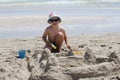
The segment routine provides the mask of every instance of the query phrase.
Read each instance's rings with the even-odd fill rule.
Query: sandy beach
[[[62,49],[60,53],[55,54],[53,53],[49,53],[49,51],[48,50],[44,51],[43,48],[45,44],[43,42],[41,38],[30,38],[6,39],[0,40],[0,80],[120,80],[120,37],[120,33],[112,33],[110,34],[91,35],[87,35],[83,34],[78,36],[69,36],[69,40],[70,44],[71,45],[73,50],[78,51],[83,53],[79,54],[74,54],[73,56],[69,56],[70,52],[66,50],[65,45],[62,46]],[[23,47],[26,51],[26,58],[22,59],[21,58],[17,58],[18,54],[18,51]]]
[[[0,0],[0,80],[120,80],[120,0]],[[64,28],[68,36],[68,40],[73,50],[67,50],[65,44],[63,44],[60,53],[52,53],[47,49],[43,50],[45,45],[41,37],[42,37],[44,31],[50,24],[46,23],[49,17],[48,15],[52,12],[57,12],[62,20],[59,26]],[[20,58],[18,53],[22,50],[26,52],[25,58]]]

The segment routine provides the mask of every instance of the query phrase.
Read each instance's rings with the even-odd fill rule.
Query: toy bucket
[[[25,58],[26,54],[26,51],[25,50],[21,50],[19,51],[18,52],[18,56],[19,54],[18,58]]]

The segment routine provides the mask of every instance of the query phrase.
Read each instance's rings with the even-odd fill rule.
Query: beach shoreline
[[[117,16],[108,16],[108,15],[103,16],[97,15],[99,16],[89,16],[83,15],[85,16],[75,16],[67,17],[69,16],[63,17],[62,18],[62,24],[61,22],[60,27],[62,27],[66,30],[67,34],[71,36],[83,34],[96,34],[118,32],[119,34],[119,28],[120,30],[119,24],[120,26],[119,20],[120,18]],[[33,37],[37,37],[42,36],[43,33],[47,26],[49,26],[49,24],[47,22],[48,17],[46,16],[28,16],[30,15],[26,16],[25,15],[23,16],[4,16],[0,17],[0,38],[8,39],[11,38]]]
[[[13,0],[0,0],[0,80],[120,80],[120,0]],[[42,41],[42,36],[46,28],[51,25],[47,21],[51,12],[57,12],[60,17],[61,17],[62,21],[58,26],[64,28],[68,37],[68,42],[71,46],[71,50],[67,49],[65,44],[63,43],[60,53],[51,53],[48,49],[44,49],[45,44],[43,40]]]

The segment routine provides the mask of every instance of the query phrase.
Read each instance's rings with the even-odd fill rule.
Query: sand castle
[[[0,80],[120,80],[120,56],[119,47],[120,47],[119,43],[120,37],[119,39],[119,34],[107,34],[103,35],[83,35],[76,37],[70,37],[70,40],[75,42],[71,42],[71,45],[76,49],[79,51],[83,51],[84,53],[79,55],[75,54],[77,55],[68,56],[69,52],[67,52],[63,45],[61,53],[57,54],[51,54],[51,52],[47,49],[43,50],[44,44],[40,38],[30,39],[21,39],[5,40],[1,40],[0,43]],[[20,43],[24,45],[26,49],[25,49],[27,52],[26,58],[22,59],[15,57],[19,55],[17,54],[18,48]],[[34,45],[38,44],[37,48],[34,48]],[[77,44],[76,42],[77,40]]]

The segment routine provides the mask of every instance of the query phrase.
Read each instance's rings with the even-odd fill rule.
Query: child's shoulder
[[[64,28],[60,26],[59,29],[64,31],[65,29]]]
[[[49,26],[45,29],[48,30],[52,27],[50,26]]]

